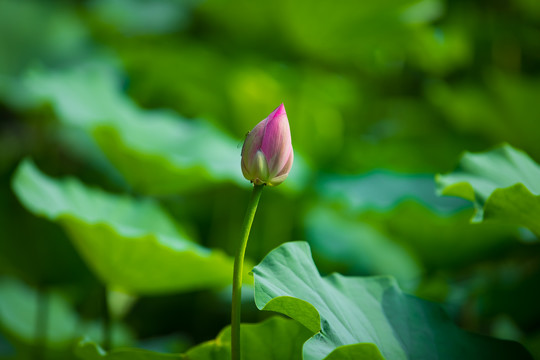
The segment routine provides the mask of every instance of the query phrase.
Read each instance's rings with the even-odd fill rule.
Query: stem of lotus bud
[[[250,232],[253,221],[262,192],[265,185],[254,185],[252,194],[244,219],[242,230],[242,235],[241,242],[238,248],[234,263],[233,278],[232,304],[231,321],[231,360],[240,360],[240,353],[241,349],[240,338],[241,308],[241,294],[243,267],[245,253]]]

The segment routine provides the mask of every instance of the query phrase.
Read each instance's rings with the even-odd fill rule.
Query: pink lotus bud
[[[283,103],[268,116],[268,117],[257,124],[252,131],[247,134],[242,150],[242,157],[241,166],[244,177],[257,185],[265,184],[271,186],[275,186],[281,184],[287,177],[293,164],[293,151],[288,120]]]

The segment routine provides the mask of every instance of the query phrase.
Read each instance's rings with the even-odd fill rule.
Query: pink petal
[[[257,124],[247,135],[243,145],[242,152],[242,161],[244,165],[247,169],[253,169],[256,158],[257,150],[258,152],[261,148],[262,143],[267,121],[267,119],[264,119]]]
[[[288,175],[292,167],[293,162],[294,158],[294,154],[291,148],[291,151],[287,161],[283,168],[278,172],[277,176]]]
[[[267,158],[270,177],[275,176],[286,164],[292,151],[290,128],[283,103],[278,107],[268,116],[265,130],[261,145],[261,149]]]

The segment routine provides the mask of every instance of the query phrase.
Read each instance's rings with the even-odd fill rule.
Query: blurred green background
[[[245,134],[283,101],[288,114],[296,160],[288,180],[281,187],[265,189],[246,254],[252,265],[283,241],[306,240],[311,244],[316,262],[324,273],[337,271],[350,275],[393,274],[407,292],[441,303],[460,327],[479,333],[520,341],[540,359],[540,246],[535,236],[523,229],[487,223],[469,224],[474,207],[463,199],[436,197],[434,175],[454,170],[463,151],[483,151],[506,141],[540,161],[540,3],[536,0],[489,1],[485,0],[286,1],[258,2],[242,0],[124,0],[64,1],[0,0],[0,357],[7,359],[71,359],[73,342],[84,335],[99,342],[102,336],[104,283],[108,285],[113,327],[113,343],[175,353],[214,337],[229,321],[228,263],[238,242],[240,227],[250,191],[240,171],[240,148]],[[169,259],[182,270],[161,279],[159,260],[142,263],[116,258],[113,250],[123,240],[152,238],[175,249],[198,242],[196,261]],[[247,287],[243,321],[256,323],[269,315],[256,310]],[[84,248],[85,238],[102,242],[101,248]],[[35,173],[16,170],[25,157]],[[218,259],[205,262],[206,250]]]

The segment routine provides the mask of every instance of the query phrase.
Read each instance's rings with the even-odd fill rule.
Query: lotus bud
[[[288,120],[283,103],[265,119],[260,122],[247,134],[242,150],[242,156],[241,165],[243,174],[246,179],[257,185],[265,184],[271,186],[275,186],[281,184],[287,177],[293,164],[293,151]]]

